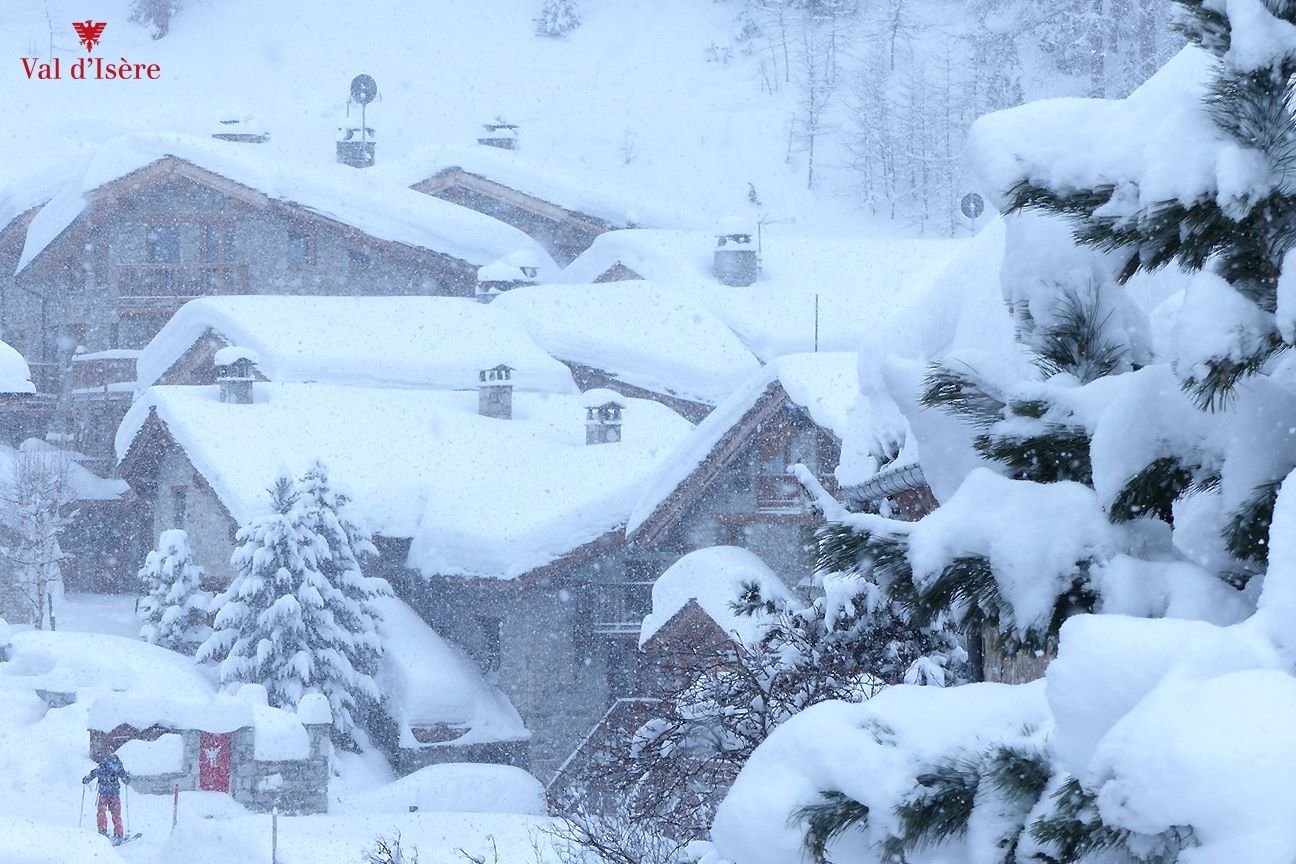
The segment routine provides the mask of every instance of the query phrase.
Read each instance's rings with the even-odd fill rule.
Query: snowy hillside
[[[128,0],[53,1],[9,10],[0,43],[16,72],[4,78],[5,104],[25,121],[0,131],[0,189],[38,166],[82,151],[105,139],[140,130],[206,134],[226,115],[252,114],[271,132],[265,149],[292,161],[331,162],[338,128],[345,124],[349,81],[362,71],[377,79],[382,100],[369,107],[368,121],[377,131],[379,165],[430,145],[471,146],[484,124],[500,115],[521,126],[523,154],[543,173],[547,169],[584,180],[593,177],[608,197],[621,197],[624,219],[635,219],[637,200],[689,226],[710,228],[715,221],[767,212],[781,218],[834,221],[835,201],[813,202],[796,171],[784,164],[785,140],[769,131],[782,125],[792,107],[790,95],[762,96],[747,63],[718,64],[707,61],[708,44],[728,38],[737,5],[661,0],[590,4],[584,25],[563,41],[535,37],[532,10],[515,0],[479,0],[468,14],[450,0],[402,0],[359,7],[346,2],[299,4],[231,0],[187,4],[165,39],[153,41],[146,28],[128,21]],[[68,62],[82,53],[69,22],[90,17],[108,22],[101,49],[105,55],[161,65],[158,81],[27,81],[16,57],[49,54],[48,4],[55,51]],[[765,204],[759,210],[747,201],[747,182],[755,183]]]

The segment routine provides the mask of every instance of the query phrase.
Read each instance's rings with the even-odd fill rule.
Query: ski
[[[142,832],[137,832],[132,834],[124,835],[120,840],[109,838],[113,846],[121,846],[138,839],[142,836]]]

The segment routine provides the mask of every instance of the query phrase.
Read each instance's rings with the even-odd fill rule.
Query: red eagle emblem
[[[106,27],[106,22],[94,22],[89,19],[84,22],[73,22],[72,26],[78,35],[80,43],[86,47],[88,53],[92,52],[93,48],[99,44],[101,35]]]

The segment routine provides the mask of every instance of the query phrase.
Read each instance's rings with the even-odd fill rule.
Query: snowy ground
[[[181,792],[175,830],[171,797],[128,793],[124,803],[130,831],[142,832],[143,838],[115,851],[95,835],[93,786],[84,796],[80,779],[93,765],[86,755],[89,702],[99,693],[191,695],[211,688],[210,682],[188,659],[134,640],[133,597],[70,594],[59,612],[57,633],[14,632],[14,660],[0,666],[0,814],[0,861],[11,864],[57,861],[69,864],[150,864],[183,860],[188,864],[270,861],[270,816],[250,813],[221,793]],[[342,754],[335,759],[329,815],[279,819],[279,863],[357,862],[378,836],[401,836],[403,846],[417,846],[422,861],[463,861],[460,850],[494,861],[493,843],[502,862],[532,861],[545,844],[542,792],[537,781],[517,769],[439,766],[393,783],[380,757]],[[66,708],[50,709],[34,694],[35,685],[55,679],[76,684],[79,700]],[[480,812],[489,800],[510,813]]]

